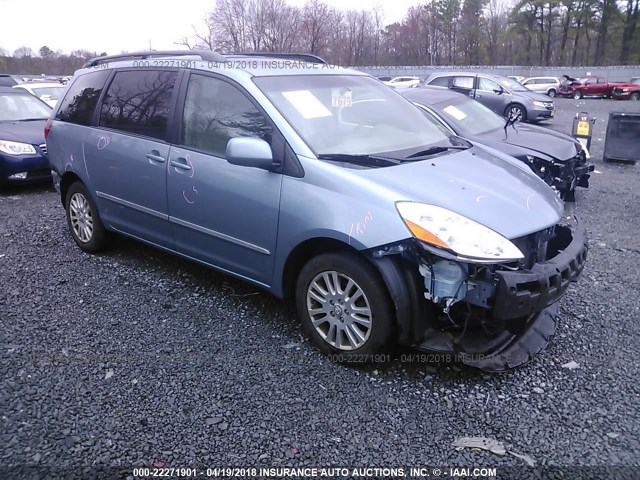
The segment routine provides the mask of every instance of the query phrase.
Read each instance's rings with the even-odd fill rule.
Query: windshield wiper
[[[337,161],[373,167],[380,167],[398,164],[402,162],[399,160],[380,156],[364,154],[320,154],[316,157],[323,160]]]
[[[449,150],[465,150],[471,148],[468,146],[456,146],[452,145],[450,146],[435,146],[419,151],[408,156],[403,160],[405,160],[432,155],[445,152]]]

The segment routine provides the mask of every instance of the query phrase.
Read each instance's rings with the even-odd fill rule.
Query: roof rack
[[[263,52],[250,52],[248,53],[240,53],[227,55],[228,57],[239,56],[245,56],[268,57],[303,61],[309,63],[324,64],[328,63],[325,60],[315,55],[310,54],[298,53],[285,53]]]
[[[144,59],[152,57],[166,57],[189,56],[198,56],[203,60],[213,62],[227,62],[226,58],[222,55],[216,52],[207,50],[168,50],[158,51],[151,50],[147,51],[144,51],[96,57],[91,59],[84,64],[84,68],[93,67],[102,63],[114,60],[135,59]]]

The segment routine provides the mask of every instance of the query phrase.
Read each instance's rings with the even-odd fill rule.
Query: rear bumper
[[[571,226],[556,226],[556,236],[552,241],[552,248],[560,253],[545,262],[537,263],[530,269],[514,271],[496,271],[497,282],[493,313],[494,320],[502,321],[531,316],[543,310],[558,300],[563,296],[571,282],[577,280],[583,269],[587,256],[588,244],[585,226],[576,219]]]

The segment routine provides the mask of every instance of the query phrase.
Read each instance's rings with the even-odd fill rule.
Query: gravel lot
[[[81,253],[68,234],[63,209],[54,191],[46,186],[0,192],[0,466],[173,466],[418,466],[496,467],[526,465],[522,458],[467,449],[457,450],[450,444],[460,436],[480,436],[498,439],[511,451],[530,455],[540,466],[640,466],[640,300],[640,196],[639,165],[603,164],[601,158],[608,110],[640,111],[640,103],[557,99],[558,116],[548,125],[568,133],[574,112],[585,110],[598,117],[592,148],[596,169],[590,190],[579,190],[575,210],[587,224],[592,249],[583,276],[561,301],[562,322],[549,350],[530,365],[499,376],[453,365],[392,362],[352,369],[331,363],[304,339],[291,306],[234,279],[122,238],[111,251],[98,257]],[[580,365],[575,371],[560,366],[572,360]],[[580,470],[585,479],[594,472]]]

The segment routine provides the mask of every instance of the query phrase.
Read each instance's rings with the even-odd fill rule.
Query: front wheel
[[[583,96],[581,91],[575,91],[573,94],[573,99],[574,99],[578,100],[582,98],[582,96]]]
[[[547,93],[548,96],[552,98],[555,98],[557,95],[557,93],[555,89],[550,89]]]
[[[521,121],[525,121],[527,116],[526,111],[523,106],[517,104],[513,104],[508,106],[505,112],[505,117],[516,122]]]
[[[296,286],[296,307],[306,333],[317,347],[323,352],[340,361],[347,362],[372,361],[371,356],[380,350],[390,336],[394,323],[393,307],[386,288],[377,270],[367,261],[352,254],[340,253],[327,253],[314,258],[305,265],[299,274]]]
[[[640,93],[636,92],[635,92],[631,94],[630,99],[632,101],[639,101],[640,99]]]
[[[85,252],[94,253],[104,249],[107,242],[107,233],[99,217],[97,207],[88,192],[85,186],[80,182],[76,182],[70,186],[67,192],[65,203],[66,213],[68,226],[74,240],[79,247]]]

